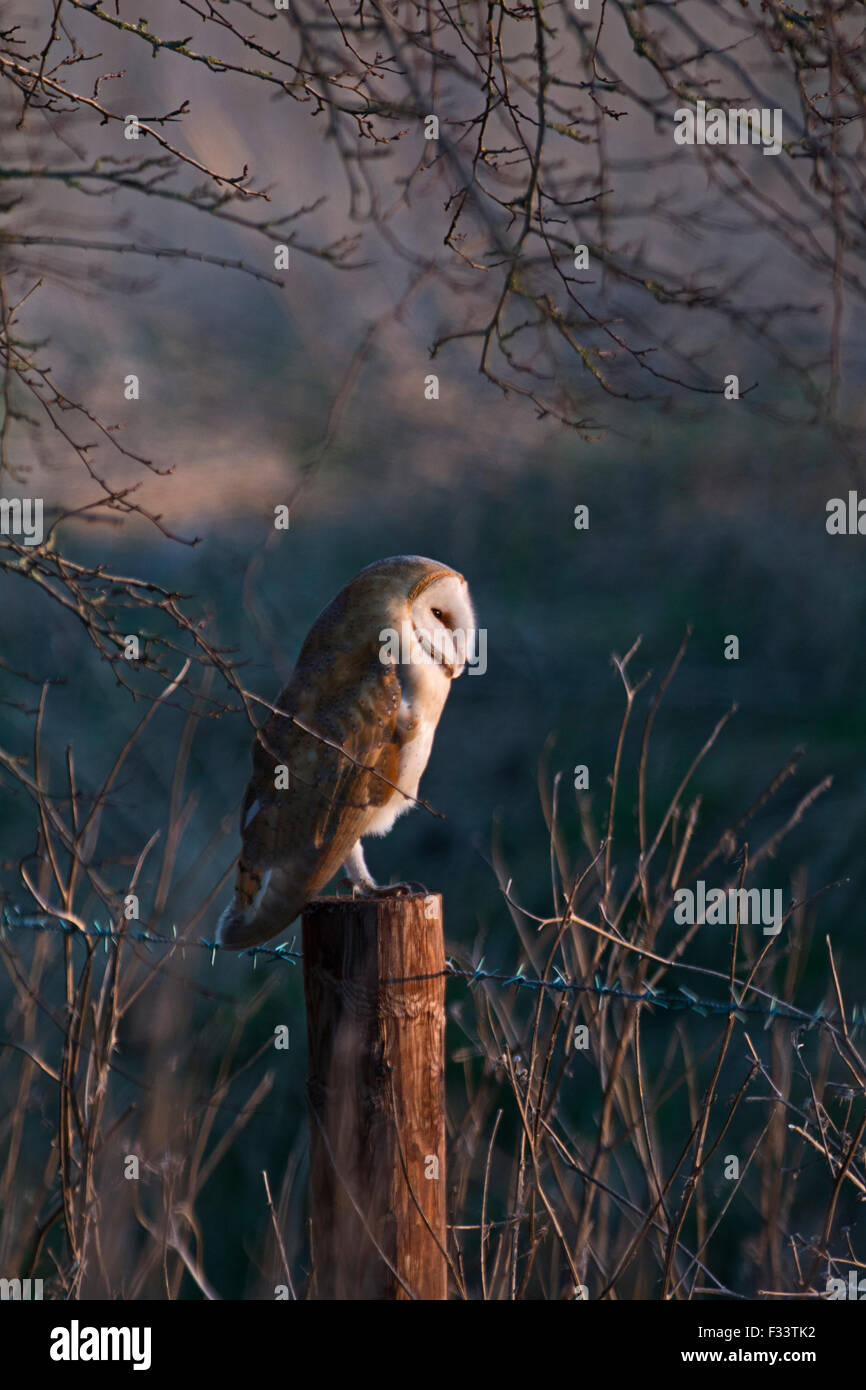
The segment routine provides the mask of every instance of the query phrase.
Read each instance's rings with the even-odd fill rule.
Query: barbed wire
[[[670,1012],[693,1012],[705,1017],[727,1017],[732,1015],[744,1023],[749,1015],[766,1018],[765,1028],[777,1020],[788,1020],[806,1028],[825,1026],[838,1032],[838,1011],[820,1006],[812,1012],[771,996],[770,1005],[747,1004],[735,998],[724,1000],[705,998],[680,985],[673,991],[656,989],[645,983],[640,990],[629,991],[616,984],[604,984],[596,974],[592,983],[567,981],[558,971],[555,979],[542,979],[524,974],[522,965],[513,973],[484,969],[483,959],[472,969],[462,967],[449,957],[443,971],[421,976],[400,977],[386,983],[446,977],[462,978],[469,984],[488,982],[507,987],[549,991],[563,995],[584,993],[638,1003]],[[54,917],[26,915],[4,908],[0,916],[0,940],[7,930],[26,930],[61,934],[67,937],[101,941],[107,952],[109,946],[135,942],[146,947],[159,946],[179,949],[182,954],[189,948],[210,952],[212,965],[218,952],[226,952],[235,958],[252,957],[254,967],[261,956],[294,965],[303,959],[302,954],[281,943],[275,947],[255,946],[237,952],[203,936],[197,939],[153,933],[143,928],[131,926],[122,932],[94,923],[89,931]],[[866,1005],[853,1004],[847,1024],[847,1036],[853,1039],[866,1030]]]
[[[212,964],[217,952],[229,950],[218,942],[202,937],[195,939],[154,933],[142,928],[130,927],[121,932],[95,924],[88,930],[82,929],[78,924],[51,917],[23,915],[5,908],[0,915],[0,935],[8,929],[58,933],[68,937],[102,941],[107,952],[109,943],[119,944],[132,941],[148,946],[154,945],[167,946],[184,950],[188,948],[209,950],[212,956]],[[257,946],[240,951],[230,950],[229,955],[255,957],[262,955],[294,963],[302,958],[301,954],[281,944],[275,947]]]

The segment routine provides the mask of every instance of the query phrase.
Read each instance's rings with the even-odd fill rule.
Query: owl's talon
[[[385,886],[379,886],[372,883],[368,884],[361,884],[353,883],[349,878],[344,878],[338,881],[338,888],[350,891],[353,898],[370,898],[374,899],[408,895],[419,893],[427,894],[427,890],[422,884],[415,882],[400,882]]]
[[[382,897],[412,895],[418,893],[427,894],[427,889],[420,883],[413,881],[406,881],[368,890],[369,896]]]
[[[337,888],[350,894],[353,899],[371,895],[375,890],[374,885],[358,884],[348,877],[344,877],[337,881]]]

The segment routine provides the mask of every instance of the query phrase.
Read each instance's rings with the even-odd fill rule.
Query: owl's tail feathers
[[[241,950],[263,943],[287,928],[300,913],[307,901],[306,896],[299,897],[291,877],[281,869],[275,867],[265,875],[261,889],[250,903],[247,893],[236,892],[233,901],[219,919],[216,938],[218,945],[231,950]]]

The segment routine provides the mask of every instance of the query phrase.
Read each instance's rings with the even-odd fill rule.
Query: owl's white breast
[[[398,733],[404,741],[400,753],[399,772],[396,780],[400,788],[411,797],[417,796],[420,779],[428,762],[437,725],[449,692],[451,681],[442,666],[431,659],[419,645],[414,662],[396,667],[403,693],[397,724]],[[383,835],[390,829],[397,817],[411,808],[413,803],[395,792],[387,803],[382,806],[370,826],[368,834]]]

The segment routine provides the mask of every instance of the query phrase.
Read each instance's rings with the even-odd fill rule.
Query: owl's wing
[[[332,668],[326,681],[293,679],[278,703],[298,721],[274,714],[260,730],[254,751],[254,772],[242,809],[242,852],[239,861],[234,903],[221,920],[220,939],[226,945],[245,945],[272,935],[290,923],[307,901],[327,883],[368,828],[378,809],[397,793],[401,743],[397,730],[402,690],[394,669],[376,660],[343,682]],[[329,691],[326,699],[316,698],[321,684]]]
[[[298,885],[307,884],[311,896],[333,876],[381,806],[392,798],[399,771],[400,747],[396,726],[403,691],[393,670],[377,663],[378,670],[336,710],[295,710],[297,724],[273,716],[255,750],[264,765],[262,782],[269,790],[275,788],[274,764],[278,762],[287,768],[289,787],[265,798],[244,832],[263,846],[267,861],[289,871],[295,866]],[[274,748],[277,758],[268,750],[274,724],[284,726]]]

